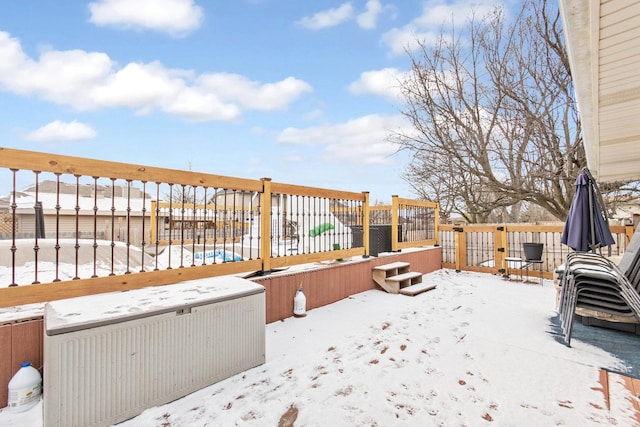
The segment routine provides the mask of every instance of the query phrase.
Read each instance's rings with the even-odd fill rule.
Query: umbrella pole
[[[595,179],[587,167],[584,167],[583,170],[588,178],[589,186],[589,212],[591,232],[591,247],[593,252],[596,253],[596,248],[601,248],[600,243],[596,244],[595,229],[595,224],[593,198],[595,195],[599,199],[596,201],[600,204],[605,223],[608,229],[609,225],[608,217],[602,195],[599,189]],[[611,256],[611,247],[609,244],[608,249],[608,255]]]
[[[593,186],[593,182],[589,174],[587,174],[589,178],[589,189],[588,193],[589,203],[589,213],[591,240],[590,248],[593,253],[596,253],[595,230],[595,225],[594,221],[595,221],[593,210],[593,194],[594,190]]]

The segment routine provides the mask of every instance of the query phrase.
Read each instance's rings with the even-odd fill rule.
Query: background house
[[[15,231],[15,238],[33,238],[37,233],[39,238],[56,235],[56,229],[59,238],[92,238],[128,242],[139,247],[143,239],[148,243],[150,238],[150,209],[153,198],[138,188],[115,185],[111,186],[87,184],[74,184],[52,181],[44,181],[8,195],[0,197],[0,239],[11,239]],[[147,213],[143,220],[143,205]],[[14,223],[15,230],[11,230]]]
[[[624,225],[628,225],[632,224],[636,227],[640,222],[640,198],[636,196],[628,196],[623,199],[616,201],[616,209],[609,221],[616,221],[620,224]]]

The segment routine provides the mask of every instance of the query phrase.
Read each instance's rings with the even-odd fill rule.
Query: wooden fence
[[[442,247],[442,264],[444,268],[500,274],[507,274],[508,264],[506,258],[510,257],[524,259],[523,243],[543,243],[542,263],[534,268],[541,269],[544,278],[553,278],[556,268],[563,263],[570,249],[559,241],[565,225],[561,223],[552,225],[517,224],[469,225],[462,226],[450,225],[439,225],[440,232],[439,241]],[[610,247],[603,248],[602,252],[607,255],[619,255],[623,253],[634,232],[634,226],[618,226],[614,225],[610,227],[616,243]],[[508,269],[515,274],[530,273],[519,268],[517,264]]]

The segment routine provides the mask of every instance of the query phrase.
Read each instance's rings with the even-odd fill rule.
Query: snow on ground
[[[163,406],[148,409],[140,415],[123,423],[122,427],[159,426],[185,427],[202,426],[393,426],[634,426],[631,400],[636,398],[614,381],[611,392],[617,402],[614,409],[608,411],[599,381],[599,368],[628,373],[632,367],[628,363],[574,335],[571,348],[559,343],[554,334],[555,290],[551,282],[545,281],[544,286],[507,281],[493,275],[441,270],[424,276],[423,282],[438,284],[436,289],[413,297],[388,294],[379,290],[367,291],[328,306],[308,311],[305,318],[290,318],[266,326],[266,363]],[[25,414],[0,413],[0,426],[41,426],[42,403]]]

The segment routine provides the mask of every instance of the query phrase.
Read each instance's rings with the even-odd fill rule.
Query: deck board
[[[600,378],[601,390],[604,396],[607,408],[611,412],[617,413],[630,409],[635,416],[635,420],[640,426],[640,379],[628,376],[621,373],[615,373],[601,368],[600,373]],[[616,387],[622,386],[629,391],[630,396],[622,401],[618,401],[621,399],[612,399],[612,384]]]
[[[424,292],[429,291],[436,288],[436,284],[420,283],[418,284],[402,288],[399,291],[399,293],[410,296],[414,296],[420,293]]]

